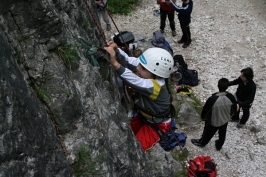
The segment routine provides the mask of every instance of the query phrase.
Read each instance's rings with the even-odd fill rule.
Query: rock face
[[[22,1],[0,1],[0,117],[1,122],[0,137],[0,176],[59,176],[64,177],[77,175],[92,176],[97,174],[103,176],[128,176],[132,177],[151,176],[161,173],[171,177],[178,168],[172,169],[173,158],[169,157],[161,159],[162,164],[167,164],[163,167],[157,168],[150,157],[150,153],[144,153],[129,126],[129,121],[125,109],[121,105],[114,72],[106,60],[108,56],[103,51],[99,51],[92,57],[90,48],[82,43],[78,35],[96,46],[104,46],[103,40],[84,2],[80,0],[72,1]],[[92,65],[91,58],[98,58],[100,68]],[[93,1],[88,1],[89,6],[94,14],[95,5]],[[170,156],[160,151],[162,157]],[[174,167],[178,167],[176,161]]]

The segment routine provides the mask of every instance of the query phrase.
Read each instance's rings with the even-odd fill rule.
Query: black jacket
[[[239,106],[242,107],[250,107],[252,104],[254,100],[256,91],[256,85],[253,80],[250,81],[246,83],[243,82],[240,77],[239,78],[234,80],[230,82],[229,81],[229,86],[235,85],[239,85],[238,86],[236,93],[237,101],[239,102]]]

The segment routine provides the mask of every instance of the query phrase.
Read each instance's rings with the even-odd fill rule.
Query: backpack
[[[172,55],[173,55],[173,50],[169,43],[167,42],[169,41],[164,40],[164,43],[163,43],[166,48],[167,48],[169,53]]]
[[[182,80],[183,84],[191,86],[197,86],[199,84],[198,73],[196,70],[192,70],[186,69],[188,70],[183,71]]]
[[[168,133],[164,134],[156,125],[148,121],[145,118],[141,120],[145,121],[143,122],[151,126],[158,134],[160,138],[159,144],[165,151],[169,151],[173,149],[178,145],[184,147],[186,142],[186,139],[187,137],[185,133],[182,133],[174,132],[175,129],[177,129],[176,126],[174,119],[171,119],[171,125]]]
[[[181,75],[181,79],[179,79],[177,85],[182,85],[182,84],[190,86],[197,86],[199,84],[198,73],[196,70],[192,70],[188,69],[188,66],[184,60],[183,56],[181,55],[176,55],[173,57],[174,61],[174,66],[176,69],[175,73],[180,73]],[[174,73],[172,75],[174,78]]]
[[[188,177],[216,177],[217,175],[217,170],[216,166],[217,166],[213,159],[212,160],[210,156],[198,156],[191,160],[190,160],[186,166],[186,169],[188,173]]]
[[[173,56],[173,52],[172,48],[169,43],[169,42],[165,40],[165,38],[161,32],[160,31],[156,31],[154,32],[153,33],[153,37],[151,41],[152,45],[156,47],[162,48],[166,50]]]
[[[134,42],[135,38],[133,34],[132,33],[132,32],[127,31],[123,31],[119,33],[121,33],[121,35],[118,33],[114,34],[113,39],[114,42],[119,46],[125,46],[125,42],[128,45],[130,45],[128,44]]]
[[[177,129],[174,119],[171,119],[171,124],[169,132],[161,136],[160,135],[160,139],[159,143],[162,148],[166,151],[169,151],[173,149],[177,146],[181,146],[184,147],[186,142],[186,139],[187,137],[185,133],[182,133],[174,132],[175,129]]]

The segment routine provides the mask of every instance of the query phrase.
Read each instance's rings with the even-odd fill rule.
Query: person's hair
[[[221,78],[218,82],[218,88],[220,92],[223,92],[227,90],[228,86],[229,80],[225,78]]]
[[[244,77],[248,80],[246,81],[249,81],[253,80],[254,75],[253,71],[251,67],[248,67],[243,69],[242,68],[241,73],[243,73]]]

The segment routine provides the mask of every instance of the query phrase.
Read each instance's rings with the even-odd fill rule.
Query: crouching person
[[[136,137],[141,144],[144,151],[146,151],[151,148],[161,139],[155,130],[145,122],[148,121],[158,127],[163,133],[167,133],[170,129],[171,119],[175,111],[172,109],[171,102],[172,99],[169,90],[167,83],[167,79],[170,75],[173,69],[174,62],[170,53],[164,49],[158,48],[150,48],[143,52],[143,54],[138,58],[132,57],[128,57],[127,54],[118,49],[116,43],[110,42],[108,47],[104,48],[109,54],[110,62],[122,80],[133,89],[134,93],[133,101],[136,112],[130,124],[133,131]],[[136,66],[136,70],[134,73],[129,67],[125,67],[125,63],[116,57],[122,54],[126,60],[127,65],[132,66],[132,65]]]
[[[232,115],[238,110],[238,106],[236,103],[235,97],[230,93],[226,91],[228,87],[229,82],[227,78],[223,78],[218,81],[218,86],[219,92],[212,94],[212,96],[208,98],[203,108],[201,115],[201,117],[205,122],[204,130],[200,139],[191,139],[191,141],[194,145],[199,146],[203,146],[207,145],[216,132],[218,131],[219,138],[215,142],[215,146],[218,151],[221,149],[225,141],[228,122],[230,121]]]

